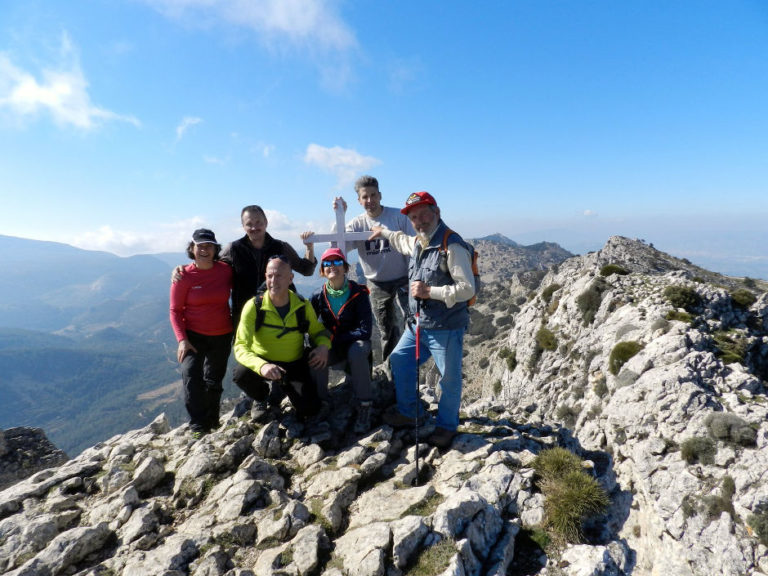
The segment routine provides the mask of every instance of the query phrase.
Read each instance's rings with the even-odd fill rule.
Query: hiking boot
[[[391,371],[389,367],[388,362],[383,363],[373,368],[372,373],[372,381],[377,382],[388,382],[392,381],[392,376]]]
[[[243,393],[238,400],[233,410],[233,416],[236,418],[243,416],[251,410],[253,401],[251,398]]]
[[[384,413],[383,418],[385,423],[394,428],[414,427],[417,423],[416,418],[409,417],[402,414],[398,411],[396,407]]]
[[[456,431],[449,430],[444,428],[436,427],[435,431],[431,435],[427,437],[426,441],[433,446],[440,448],[446,448],[451,447],[452,441],[456,434]]]
[[[326,421],[330,414],[330,405],[328,401],[322,400],[319,409],[317,413],[311,417],[312,420],[319,421]]]
[[[255,400],[251,408],[251,421],[258,423],[264,423],[273,415],[268,404],[266,401]]]
[[[371,414],[372,402],[368,401],[362,401],[357,408],[355,421],[353,427],[353,432],[356,434],[363,434],[369,431],[371,424]]]

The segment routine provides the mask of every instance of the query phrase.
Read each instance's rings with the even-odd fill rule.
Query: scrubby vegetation
[[[714,333],[713,337],[717,350],[717,355],[724,364],[739,363],[744,363],[746,353],[748,346],[747,339],[734,332],[718,331]]]
[[[757,434],[756,430],[740,417],[731,413],[717,412],[709,415],[706,419],[705,423],[710,434],[714,439],[742,446],[754,446],[756,442]]]
[[[693,320],[693,316],[686,312],[680,311],[674,309],[669,311],[666,315],[666,320],[673,321],[673,320],[682,321],[690,324]]]
[[[547,286],[547,287],[542,290],[541,297],[544,302],[548,304],[550,303],[553,294],[562,287],[560,284],[554,283]]]
[[[576,300],[577,306],[582,315],[584,325],[590,325],[594,320],[602,300],[603,294],[607,288],[607,285],[601,277],[593,281],[588,288],[578,296]]]
[[[609,370],[615,377],[620,371],[622,366],[631,358],[636,355],[639,351],[643,349],[643,345],[635,341],[627,341],[618,343],[615,345],[609,357]]]
[[[747,523],[752,529],[764,546],[768,546],[768,502],[762,502],[757,508],[754,514],[750,515],[747,519]]]
[[[713,464],[717,449],[715,442],[712,439],[704,437],[693,437],[684,441],[681,446],[681,457],[689,464],[701,463],[702,464]]]
[[[664,295],[673,306],[677,308],[682,308],[688,312],[692,312],[701,305],[701,298],[697,292],[692,288],[680,285],[670,285],[664,291]]]
[[[756,302],[757,298],[753,293],[748,290],[744,289],[739,289],[730,293],[731,298],[734,305],[739,308],[746,310]]]
[[[629,271],[625,268],[619,265],[615,264],[607,264],[601,268],[600,273],[601,276],[606,277],[612,275],[612,274],[625,275],[629,274]]]
[[[552,331],[542,325],[537,332],[535,337],[537,345],[541,347],[541,349],[550,351],[557,349],[557,339],[555,335]]]
[[[582,528],[584,520],[604,513],[610,503],[608,496],[598,482],[583,469],[581,461],[576,455],[562,448],[558,447],[542,451],[534,460],[532,466],[536,472],[536,483],[545,498],[546,527],[552,531],[555,538],[569,542],[578,542],[582,540]]]
[[[510,372],[514,370],[517,365],[516,350],[511,350],[507,347],[503,347],[498,353],[499,357],[506,360],[507,367]]]

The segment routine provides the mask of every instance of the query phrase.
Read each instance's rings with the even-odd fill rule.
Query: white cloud
[[[110,225],[104,225],[81,234],[64,238],[51,238],[52,241],[63,242],[84,249],[110,252],[122,256],[168,252],[183,253],[195,229],[205,227],[214,230],[219,241],[224,244],[242,236],[243,232],[237,213],[212,220],[198,216],[164,224],[148,224],[139,231],[122,229],[117,229]],[[303,255],[303,245],[299,235],[306,230],[330,230],[332,213],[329,207],[327,222],[320,223],[295,220],[283,213],[275,210],[265,209],[269,223],[268,231],[274,236],[289,243]]]
[[[313,143],[308,146],[304,158],[305,163],[318,166],[327,171],[334,173],[337,178],[339,187],[343,187],[353,182],[357,176],[380,164],[381,160],[368,156],[364,156],[354,150],[337,147],[328,148]]]
[[[319,47],[336,50],[344,50],[356,45],[354,34],[338,15],[336,10],[337,0],[144,0],[146,4],[170,18],[181,20],[187,23],[199,25],[222,23],[238,26],[258,32],[265,41],[276,41],[287,40],[294,44],[303,44],[309,47]]]
[[[208,155],[204,155],[203,158],[204,162],[208,164],[218,165],[222,166],[226,164],[228,160]]]
[[[589,209],[585,209],[583,212],[583,216],[589,218],[593,218],[597,216],[597,212],[593,210]]]
[[[88,82],[81,69],[78,54],[66,32],[61,35],[60,62],[57,66],[42,69],[39,74],[40,79],[36,78],[31,72],[21,69],[13,63],[7,54],[0,52],[0,109],[6,109],[23,118],[34,117],[41,111],[47,111],[58,125],[74,127],[89,131],[105,121],[124,121],[139,127],[140,122],[132,116],[125,116],[94,105],[91,101],[88,91]]]
[[[193,126],[202,122],[202,119],[198,117],[184,117],[181,122],[176,129],[176,142],[180,141],[184,136],[188,129]]]
[[[124,256],[146,253],[171,252],[182,252],[191,238],[192,231],[204,225],[204,220],[200,217],[194,217],[184,220],[175,222],[152,229],[148,228],[140,232],[121,230],[117,230],[108,225],[102,226],[95,230],[86,232],[66,242],[83,249],[105,251]]]

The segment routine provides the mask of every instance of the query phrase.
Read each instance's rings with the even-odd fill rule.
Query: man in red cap
[[[431,355],[441,375],[440,381],[441,391],[435,432],[426,440],[441,449],[450,445],[458,427],[462,385],[463,336],[469,324],[468,300],[476,293],[471,261],[471,247],[457,234],[449,229],[440,217],[440,210],[433,196],[425,191],[410,194],[402,211],[409,219],[418,235],[412,236],[378,227],[372,229],[371,238],[384,237],[401,253],[409,255],[409,318],[407,327],[390,357],[397,398],[397,410],[385,415],[385,421],[395,427],[413,426],[419,417],[420,402],[414,381],[417,377],[416,346],[419,346],[419,361],[423,364]],[[420,306],[420,336],[417,344],[413,320],[417,310],[417,299]]]

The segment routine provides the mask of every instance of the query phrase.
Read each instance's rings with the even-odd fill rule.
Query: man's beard
[[[426,248],[428,245],[431,237],[435,231],[439,223],[440,222],[436,219],[433,226],[427,231],[421,232],[417,232],[417,238],[422,247],[422,248]]]

